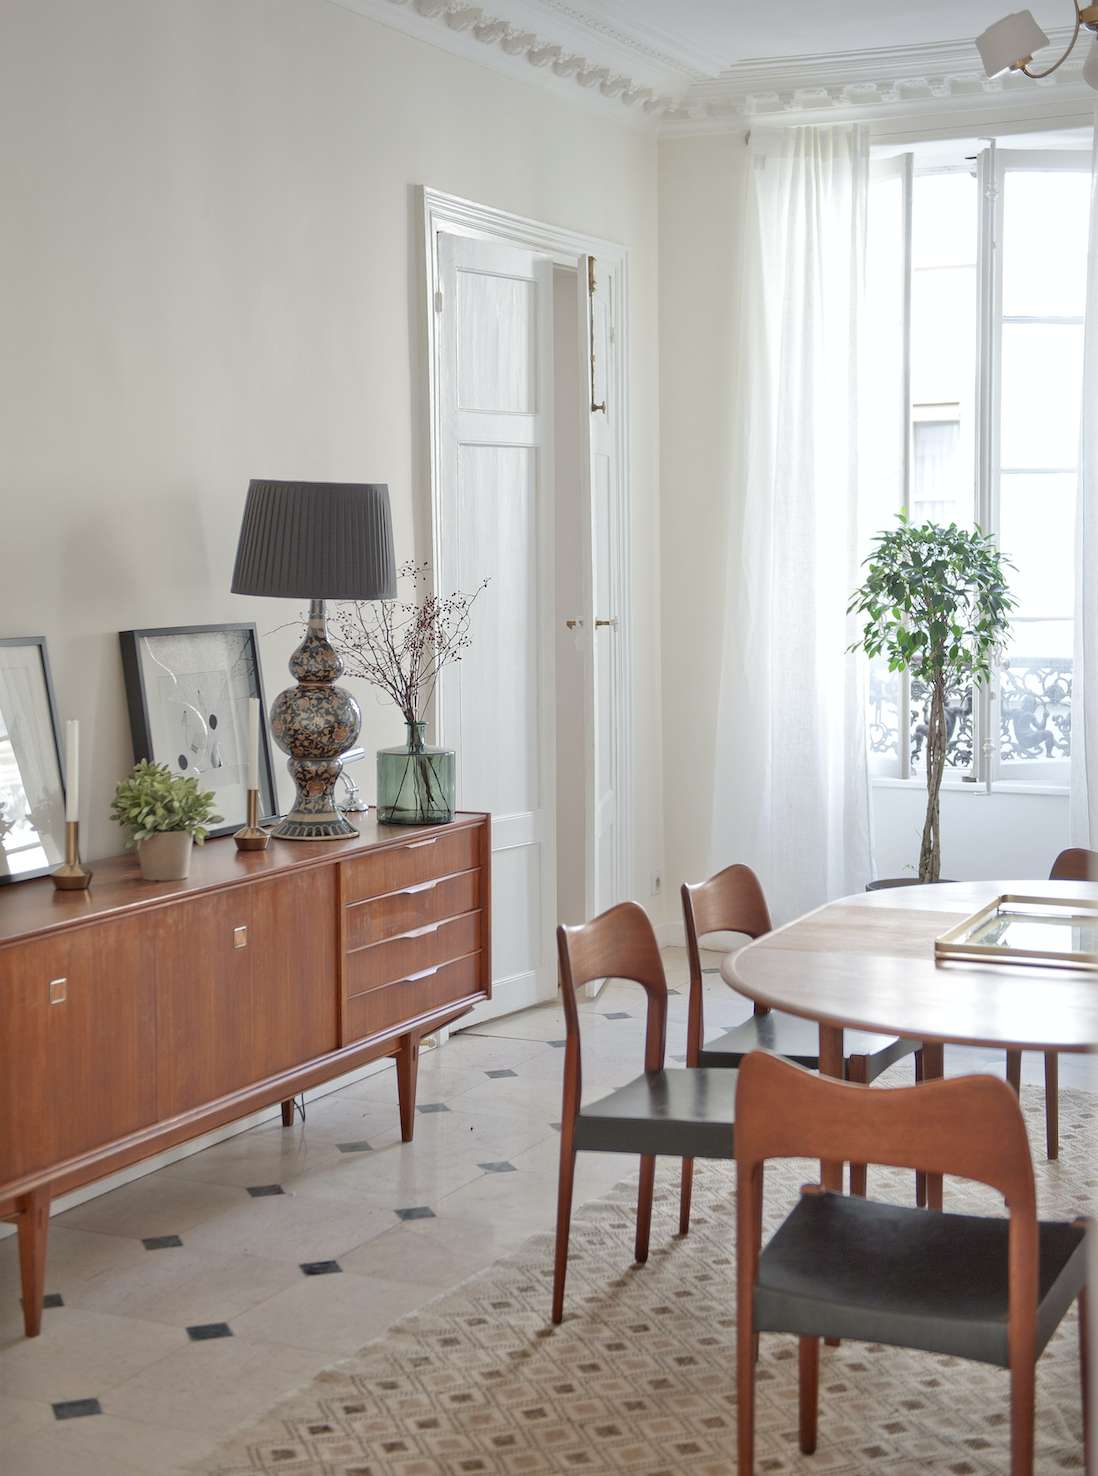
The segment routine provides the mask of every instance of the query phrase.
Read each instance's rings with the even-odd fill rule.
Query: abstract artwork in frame
[[[63,862],[65,853],[65,802],[62,752],[44,636],[0,638],[0,883],[11,883],[45,875]]]
[[[146,759],[166,765],[173,773],[198,779],[200,789],[213,792],[215,810],[224,818],[210,835],[234,833],[246,820],[248,698],[258,697],[261,711],[259,768],[261,817],[267,821],[278,813],[255,626],[252,622],[232,624],[122,631],[120,637],[135,760]]]

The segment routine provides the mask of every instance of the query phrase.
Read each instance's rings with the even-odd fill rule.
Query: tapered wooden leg
[[[923,1048],[923,1071],[924,1081],[940,1080],[944,1075],[944,1045],[940,1042],[925,1042]],[[941,1211],[943,1207],[943,1179],[941,1174],[926,1174],[927,1207],[933,1211]]]
[[[1034,1446],[1035,1385],[1035,1364],[1032,1358],[1023,1356],[1011,1365],[1011,1476],[1033,1476]]]
[[[736,1327],[737,1348],[736,1367],[737,1409],[737,1476],[753,1476],[755,1395],[755,1356],[757,1341],[753,1318],[753,1302],[758,1260],[756,1229],[759,1219],[756,1207],[744,1203],[745,1182],[742,1176],[738,1182],[736,1217],[736,1276],[737,1280]],[[756,1182],[755,1193],[761,1198],[761,1183]]]
[[[282,1125],[287,1127],[293,1125],[295,1114],[295,1099],[291,1098],[281,1101],[281,1117]]]
[[[819,1338],[804,1336],[799,1338],[799,1440],[801,1453],[812,1454],[816,1451],[817,1439],[819,1348]]]
[[[692,1196],[692,1188],[694,1168],[694,1159],[683,1158],[682,1163],[680,1198],[680,1210],[679,1231],[680,1235],[686,1235],[689,1230]]]
[[[1059,1141],[1058,1122],[1058,1055],[1054,1052],[1046,1052],[1044,1060],[1045,1074],[1046,1149],[1048,1159],[1053,1160],[1058,1158]]]
[[[552,1312],[552,1321],[556,1326],[562,1322],[568,1252],[576,1154],[573,1145],[571,1128],[562,1126],[561,1147],[558,1184],[558,1196]]]
[[[48,1187],[27,1193],[17,1203],[17,1228],[25,1334],[29,1338],[40,1334],[44,1293],[50,1198]]]
[[[1079,1354],[1082,1404],[1083,1429],[1084,1469],[1088,1476],[1093,1476],[1098,1457],[1092,1445],[1093,1432],[1091,1417],[1091,1394],[1089,1337],[1087,1307],[1087,1290],[1085,1286],[1077,1298],[1079,1331]]]
[[[924,1172],[916,1171],[916,1205],[920,1208],[926,1208],[926,1176]],[[914,1072],[916,1085],[920,1084],[924,1079],[924,1070],[923,1049],[919,1048],[914,1054]]]
[[[636,1228],[635,1259],[638,1264],[646,1263],[648,1257],[654,1186],[655,1157],[650,1155],[643,1155],[641,1161]]]
[[[851,1055],[846,1062],[847,1080],[867,1086],[869,1077],[868,1069],[870,1064],[866,1055]],[[867,1189],[867,1164],[850,1163],[850,1192],[851,1196],[866,1197]]]
[[[410,1034],[402,1039],[396,1058],[396,1066],[400,1121],[402,1141],[409,1142],[413,1141],[420,1041],[418,1036]]]
[[[843,1031],[841,1027],[834,1027],[821,1023],[819,1027],[819,1073],[841,1080],[845,1077],[845,1063],[843,1047]],[[826,1189],[842,1193],[843,1181],[843,1162],[820,1162],[821,1185]]]
[[[1022,1057],[1021,1051],[1009,1050],[1006,1053],[1006,1079],[1017,1095],[1020,1093]]]

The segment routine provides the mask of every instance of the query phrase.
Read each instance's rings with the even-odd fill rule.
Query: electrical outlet
[[[659,896],[662,892],[662,876],[658,871],[652,874],[651,885],[651,896]]]

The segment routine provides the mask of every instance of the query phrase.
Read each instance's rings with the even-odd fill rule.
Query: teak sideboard
[[[373,812],[360,818],[358,839],[310,843],[272,842],[265,851],[239,852],[230,837],[212,841],[194,852],[190,878],[175,882],[145,882],[132,856],[97,862],[88,892],[57,891],[48,878],[0,888],[0,1216],[18,1226],[26,1335],[40,1331],[50,1199],[248,1113],[280,1102],[284,1125],[292,1124],[295,1094],[381,1057],[395,1057],[402,1138],[412,1140],[420,1040],[490,996],[490,818],[460,813],[450,825],[418,829],[377,825]]]

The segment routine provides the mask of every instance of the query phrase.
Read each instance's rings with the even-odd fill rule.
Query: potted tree
[[[112,816],[127,832],[128,843],[135,844],[143,875],[148,881],[179,880],[188,877],[193,843],[204,844],[208,825],[217,823],[223,818],[213,812],[214,793],[200,791],[196,777],[173,776],[167,766],[143,760],[135,765],[129,777],[117,786],[111,809]]]
[[[892,672],[907,672],[927,686],[930,698],[925,745],[927,803],[918,863],[918,882],[937,882],[941,876],[940,793],[947,755],[947,693],[990,681],[1008,634],[1010,613],[1016,604],[1006,585],[1004,567],[1011,567],[990,538],[979,530],[926,523],[915,525],[902,513],[897,527],[876,536],[874,550],[865,561],[867,576],[852,596],[847,611],[864,617],[863,635],[850,649],[862,649],[871,658],[883,656]]]

